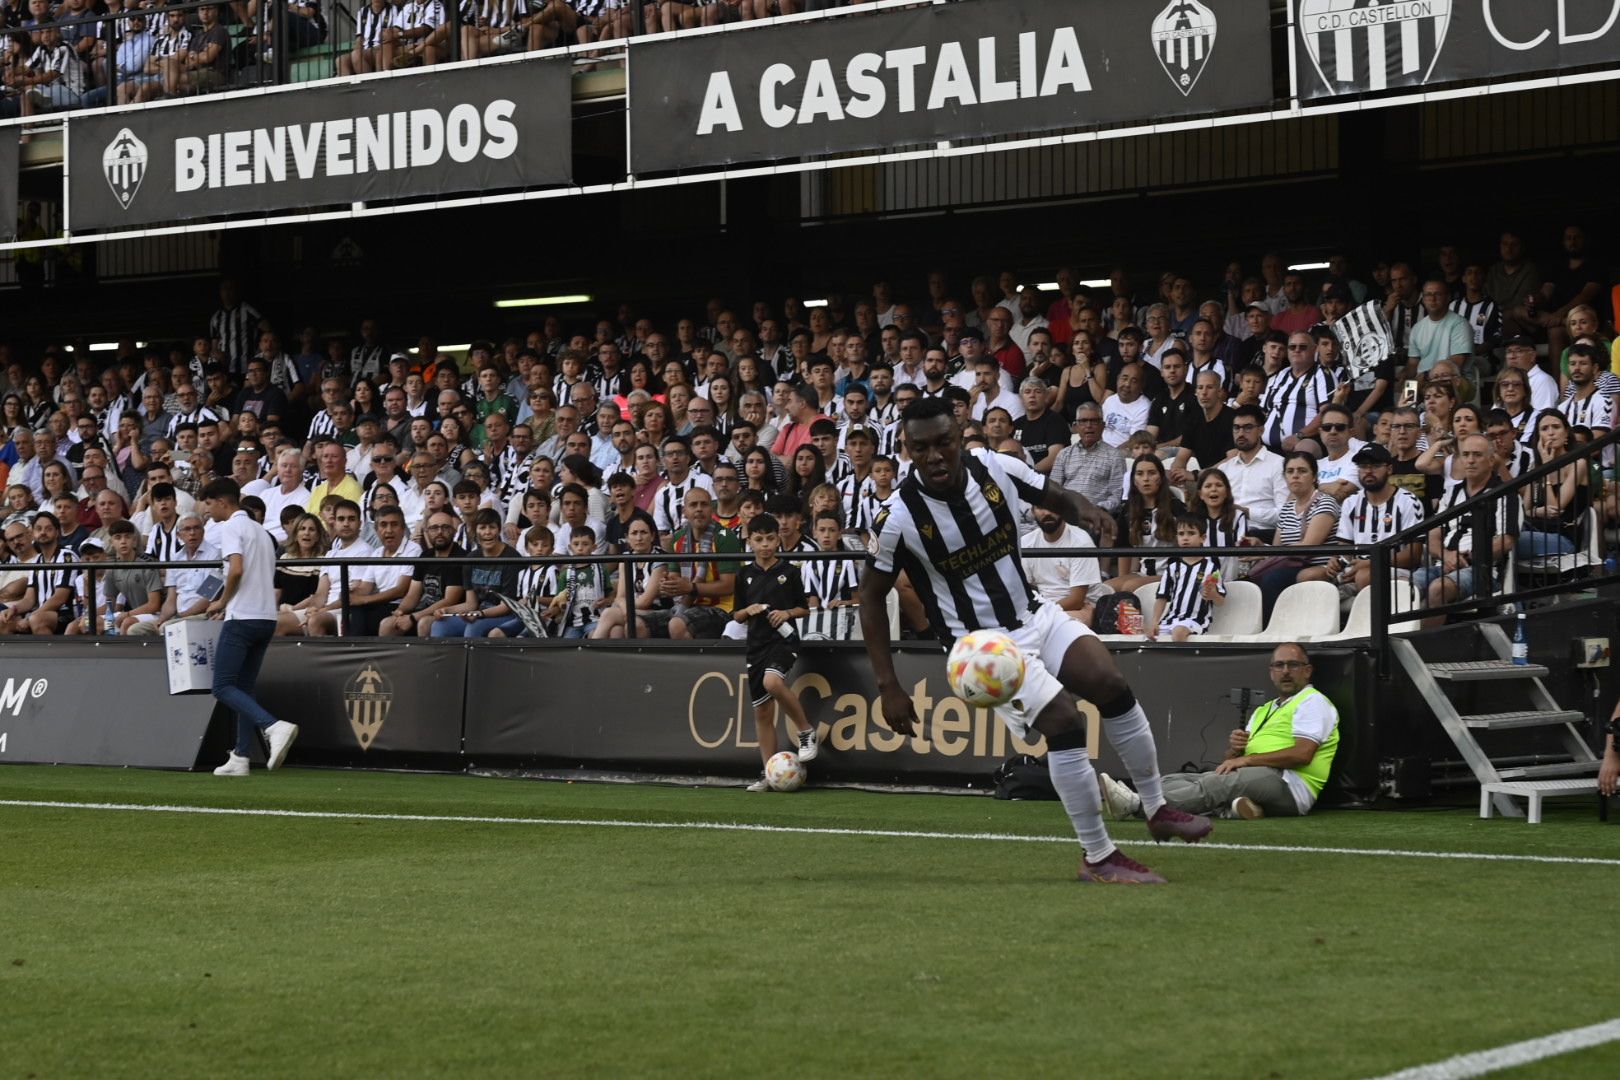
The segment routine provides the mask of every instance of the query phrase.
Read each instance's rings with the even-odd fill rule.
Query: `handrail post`
[[[1388,656],[1389,642],[1388,624],[1391,611],[1390,604],[1391,581],[1390,546],[1381,543],[1374,546],[1371,553],[1369,586],[1373,591],[1371,599],[1371,634],[1378,680],[1383,681],[1389,679],[1391,669]]]
[[[88,630],[91,635],[98,635],[104,633],[105,625],[97,614],[97,597],[96,570],[92,564],[87,570],[87,610]]]
[[[1480,606],[1474,617],[1482,616],[1485,603],[1492,594],[1492,581],[1494,569],[1492,550],[1495,534],[1494,526],[1496,510],[1500,503],[1501,494],[1493,493],[1488,497],[1484,491],[1476,497],[1478,503],[1473,511],[1470,523],[1472,551],[1469,565],[1472,572],[1473,598]]]
[[[104,104],[109,107],[117,105],[117,57],[118,37],[117,28],[119,19],[108,19],[102,25],[102,36],[106,54],[106,82],[107,92]]]
[[[625,609],[626,639],[633,640],[637,637],[636,628],[636,600],[633,571],[633,562],[627,557],[622,564],[621,571],[625,585]]]
[[[462,25],[459,0],[451,0],[447,4],[449,19],[450,47],[450,61],[454,62],[462,60]]]
[[[351,636],[349,633],[351,613],[349,586],[349,568],[347,560],[339,564],[340,578],[340,611],[341,623],[337,637]]]

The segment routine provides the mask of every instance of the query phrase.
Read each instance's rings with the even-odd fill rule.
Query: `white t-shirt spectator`
[[[1117,447],[1121,445],[1133,434],[1146,426],[1153,402],[1145,395],[1138,397],[1133,403],[1124,403],[1116,393],[1104,402],[1101,410],[1104,424],[1103,439],[1110,445]]]
[[[1361,440],[1353,438],[1349,439],[1349,447],[1344,454],[1337,458],[1323,457],[1318,464],[1318,487],[1342,480],[1351,483],[1359,490],[1361,486],[1358,467],[1352,463],[1355,454],[1367,444]]]
[[[1022,418],[1026,413],[1020,395],[1003,389],[994,400],[981,399],[974,404],[971,411],[972,418],[976,421],[982,421],[989,409],[999,407],[1007,410],[1015,421]]]
[[[1069,556],[1030,558],[1026,556],[1022,560],[1025,573],[1031,585],[1043,599],[1056,603],[1068,595],[1071,589],[1080,586],[1097,587],[1101,582],[1098,560],[1094,558]],[[1023,534],[1020,543],[1024,550],[1063,548],[1095,548],[1088,534],[1074,525],[1066,523],[1064,529],[1055,540],[1048,540],[1046,534],[1038,527]]]
[[[351,577],[351,584],[362,581],[371,582],[376,593],[383,593],[392,589],[403,580],[411,577],[415,569],[414,563],[391,564],[379,563],[355,569]],[[421,546],[406,538],[394,557],[401,559],[416,559],[424,555]],[[384,553],[379,546],[373,550],[380,558]]]

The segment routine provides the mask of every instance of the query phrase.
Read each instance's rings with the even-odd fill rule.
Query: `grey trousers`
[[[1267,816],[1298,816],[1298,806],[1283,779],[1282,769],[1250,766],[1224,774],[1214,772],[1169,774],[1162,777],[1164,795],[1169,804],[1189,813],[1205,814],[1229,807],[1232,801],[1239,796],[1247,796],[1260,806]]]

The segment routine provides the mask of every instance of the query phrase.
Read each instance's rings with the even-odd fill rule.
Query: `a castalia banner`
[[[196,763],[217,704],[210,695],[170,696],[162,640],[99,642],[65,640],[30,642],[13,637],[0,646],[0,764],[45,763],[191,769]]]
[[[371,757],[392,752],[457,755],[461,748],[467,649],[438,647],[436,643],[374,640],[298,642],[283,639],[271,644],[256,687],[256,697],[274,716],[297,723],[301,728],[293,761],[301,751],[318,751]]]
[[[1300,96],[1307,99],[1381,91],[1620,62],[1620,0],[1296,0],[1296,78]]]
[[[480,765],[497,758],[523,758],[564,765],[671,773],[745,773],[759,766],[758,746],[742,651],[734,648],[575,648],[555,646],[475,648],[469,652],[466,755]],[[897,673],[922,723],[916,735],[906,738],[887,729],[865,651],[857,645],[807,645],[789,681],[823,740],[815,775],[831,780],[891,782],[924,781],[988,787],[990,773],[1011,754],[1045,752],[1041,740],[1025,744],[988,710],[971,708],[947,689],[943,654],[909,651],[896,654]],[[1213,766],[1223,757],[1229,732],[1240,722],[1231,691],[1249,688],[1256,705],[1273,694],[1266,673],[1271,651],[1264,645],[1238,650],[1121,650],[1114,655],[1150,718],[1164,771]],[[1316,685],[1337,703],[1343,717],[1354,717],[1358,685],[1354,650],[1323,651],[1315,657]],[[1335,772],[1337,787],[1364,791],[1376,783],[1369,742],[1355,740],[1347,723]],[[1092,755],[1106,772],[1122,772],[1091,705],[1082,703]]]
[[[632,169],[639,174],[971,138],[987,138],[1264,106],[1272,93],[1267,5],[1249,0],[1018,0],[968,0],[958,3],[633,45],[628,63]]]
[[[570,67],[566,60],[538,59],[476,68],[384,78],[71,118],[67,124],[70,168],[70,226],[76,230],[120,228],[255,212],[282,212],[362,202],[547,187],[567,183],[571,173]]]

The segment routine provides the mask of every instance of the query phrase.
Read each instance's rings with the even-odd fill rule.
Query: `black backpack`
[[[1015,801],[1055,800],[1059,798],[1050,776],[1048,763],[1044,757],[1021,754],[1009,758],[991,774],[995,783],[994,798]]]
[[[1093,628],[1097,634],[1102,635],[1125,633],[1120,626],[1120,612],[1126,608],[1140,615],[1141,611],[1138,599],[1134,593],[1116,591],[1105,596],[1098,600],[1094,608]]]

